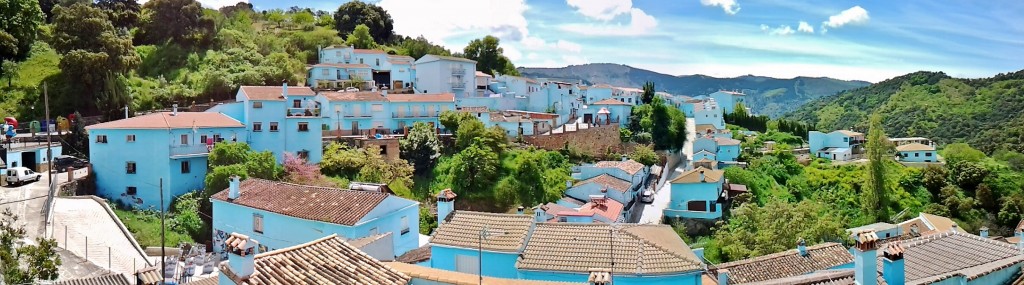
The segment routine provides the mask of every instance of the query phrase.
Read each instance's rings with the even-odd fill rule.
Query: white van
[[[22,184],[29,182],[35,182],[41,180],[41,174],[37,173],[30,169],[25,167],[14,167],[12,168],[8,168],[6,174],[6,180],[9,185]]]

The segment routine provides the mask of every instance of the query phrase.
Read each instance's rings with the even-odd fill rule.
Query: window
[[[371,106],[371,110],[375,112],[382,112],[383,110],[383,105],[381,104],[374,104]]]
[[[261,109],[263,106],[263,102],[258,101],[254,101],[253,103],[252,101],[252,108],[257,109]]]
[[[97,138],[96,142],[99,143],[107,143],[107,136],[105,135],[97,135]]]
[[[307,132],[309,131],[309,127],[307,122],[299,122],[298,125],[298,131],[301,132]]]
[[[360,64],[364,64],[364,60],[361,58],[360,57],[359,62]]]
[[[291,108],[302,108],[302,102],[303,101],[295,99],[297,100],[293,100],[293,107]]]
[[[186,134],[182,134],[180,138],[180,144],[183,145],[188,145],[188,135]]]
[[[479,264],[477,256],[469,255],[456,255],[456,271],[471,274],[479,274]]]
[[[920,155],[920,153],[914,153],[915,158],[916,157],[919,157]]]
[[[126,173],[129,174],[135,174],[136,172],[136,163],[131,161],[127,162],[126,163]]]
[[[379,58],[377,59],[375,59],[375,65],[378,66],[380,65],[380,61]]]
[[[207,135],[201,135],[200,138],[200,142],[198,143],[203,144],[207,143],[208,137]]]
[[[134,135],[127,135],[126,137],[126,141],[129,142],[135,142],[136,140],[136,136]]]
[[[260,122],[254,122],[253,125],[252,130],[255,132],[261,132],[262,130],[262,123]]]
[[[690,211],[707,211],[707,205],[706,201],[688,201],[687,204],[687,210]]]
[[[297,152],[297,155],[302,159],[308,159],[309,155],[309,151],[307,150],[304,150]]]
[[[932,155],[932,153],[928,152],[926,152],[925,155],[927,157],[931,157]]]
[[[262,230],[264,229],[263,224],[263,217],[261,214],[255,213],[253,215],[253,231],[261,234],[265,231]]]
[[[278,130],[278,123],[276,122],[270,122],[269,130],[272,132],[277,132]]]
[[[408,217],[407,216],[403,216],[400,221],[401,223],[401,236],[410,232],[408,221]]]
[[[190,162],[186,160],[181,162],[181,173],[185,174],[190,173]]]
[[[632,101],[633,98],[627,98],[627,102],[630,103],[632,103],[633,99]]]
[[[136,195],[137,193],[137,187],[133,186],[128,186],[126,189],[126,194],[129,195]]]
[[[214,134],[213,137],[213,141],[215,142],[219,142],[223,141],[222,136],[221,138],[220,134]]]
[[[711,212],[715,212],[716,210],[717,203],[713,202],[711,203],[710,204],[709,211]]]

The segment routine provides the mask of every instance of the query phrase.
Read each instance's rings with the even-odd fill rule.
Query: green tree
[[[266,18],[267,16],[267,20],[273,23],[278,27],[281,27],[281,25],[286,19],[286,17],[283,11],[279,9],[273,9],[268,12]]]
[[[252,177],[270,180],[275,180],[280,176],[283,171],[282,167],[278,165],[273,153],[269,151],[262,151],[258,152],[249,152],[246,157],[244,164],[247,174]]]
[[[658,156],[649,145],[638,145],[630,155],[630,159],[638,162],[644,165],[648,168],[658,162]]]
[[[102,112],[103,116],[106,120],[112,120],[120,117],[122,108],[131,105],[132,98],[128,93],[127,79],[121,75],[112,73],[108,73],[101,90],[97,95],[95,99],[96,108]]]
[[[399,187],[411,187],[413,184],[412,177],[414,169],[407,161],[399,159],[398,160],[388,161],[382,156],[380,148],[375,146],[369,146],[362,150],[366,157],[357,177],[357,180],[364,182],[389,184],[393,189],[397,185],[402,185]]]
[[[394,36],[393,25],[393,21],[389,13],[379,6],[361,1],[352,1],[341,5],[333,15],[335,28],[339,33],[340,36],[344,37],[354,32],[359,25],[364,25],[368,27],[373,40],[378,43],[389,43]]]
[[[656,93],[655,86],[654,82],[650,81],[648,81],[644,83],[643,88],[643,92],[641,95],[641,102],[644,104],[648,104],[652,103]]]
[[[891,146],[886,137],[881,124],[881,117],[877,114],[872,116],[867,139],[867,157],[869,161],[867,166],[868,176],[868,182],[862,204],[863,210],[873,216],[875,221],[888,219],[889,195],[887,187],[887,167],[886,163],[889,158]]]
[[[442,126],[447,130],[453,133],[457,133],[459,127],[464,121],[471,120],[476,120],[470,113],[451,110],[447,110],[440,113],[439,117],[439,121]]]
[[[544,166],[540,156],[541,152],[533,151],[528,151],[519,154],[516,158],[515,165],[514,178],[519,185],[519,200],[524,205],[536,205],[540,203],[546,202],[546,194],[544,184]]]
[[[248,172],[244,165],[238,164],[231,164],[233,165],[214,166],[208,173],[204,180],[205,190],[204,195],[207,197],[211,196],[216,193],[228,188],[229,184],[229,178],[234,175],[238,176],[242,179],[248,178]]]
[[[995,194],[990,187],[986,184],[983,183],[978,185],[975,191],[975,197],[980,206],[984,209],[988,211],[997,213],[999,209],[999,205],[998,200]]]
[[[407,136],[399,141],[400,145],[401,157],[410,162],[414,167],[416,173],[421,174],[433,168],[436,161],[440,156],[441,146],[437,135],[434,129],[428,124],[421,122],[416,122],[409,131]]]
[[[291,15],[291,22],[303,29],[311,27],[316,19],[313,14],[307,11],[301,11]]]
[[[322,173],[329,176],[346,177],[353,177],[357,175],[367,161],[365,152],[359,149],[354,149],[342,144],[336,142],[332,142],[324,149],[322,158],[320,164]]]
[[[474,39],[464,48],[463,53],[466,58],[477,61],[476,66],[477,70],[492,75],[498,73],[518,76],[519,74],[508,58],[503,55],[503,48],[500,47],[500,40],[496,37],[488,35],[481,39]]]
[[[7,78],[8,87],[11,87],[13,78],[16,77],[19,68],[19,64],[17,62],[10,60],[3,60],[0,64],[0,75]]]
[[[233,142],[221,142],[216,144],[209,154],[208,161],[210,167],[222,166],[245,163],[251,151],[251,149],[249,145],[245,143]]]
[[[6,0],[0,3],[0,45],[0,61],[4,61],[8,60],[19,61],[28,57],[31,48],[36,39],[38,29],[39,25],[43,23],[44,17],[43,11],[40,8],[39,1],[29,0]],[[0,75],[4,74],[8,71],[0,70]]]
[[[922,172],[922,178],[921,178],[923,186],[930,192],[936,196],[942,188],[948,185],[947,178],[949,174],[944,167],[938,166],[927,166]]]
[[[943,156],[946,160],[947,164],[951,165],[960,162],[979,162],[987,156],[981,151],[973,148],[969,145],[965,143],[954,143],[946,146],[945,147],[942,152]]]
[[[446,56],[450,56],[451,52],[442,46],[432,43],[423,36],[419,36],[415,38],[404,38],[398,45],[398,54],[405,55],[418,59],[425,55],[430,54]]]
[[[317,17],[316,24],[317,26],[324,27],[333,28],[335,25],[333,15],[329,14],[324,14]]]
[[[469,147],[475,142],[477,138],[482,137],[486,130],[486,128],[483,123],[475,119],[464,120],[456,126],[457,130],[455,133],[455,145],[457,149],[464,149]]]
[[[6,284],[33,284],[39,280],[54,280],[58,278],[61,259],[56,251],[57,245],[55,239],[45,239],[40,237],[35,239],[35,245],[28,244],[24,245],[19,245],[26,237],[26,230],[20,224],[19,217],[12,212],[10,208],[6,208],[0,216],[0,268],[2,268],[2,282]]]
[[[486,193],[496,181],[498,177],[499,163],[498,154],[488,148],[477,143],[470,146],[464,149],[453,157],[454,165],[450,170],[449,176],[455,178],[451,180],[452,189],[458,193]]]
[[[200,3],[194,0],[152,0],[146,2],[143,6],[144,11],[140,38],[141,42],[151,44],[159,44],[169,40],[179,45],[189,47],[196,46],[203,47],[205,43],[212,40],[216,33],[214,19],[204,16],[203,9]]]
[[[136,0],[97,0],[95,5],[106,12],[110,21],[117,28],[128,30],[136,26],[139,21],[141,8]]]
[[[372,37],[370,33],[369,27],[363,24],[356,26],[355,30],[351,33],[350,33],[346,39],[346,44],[355,48],[360,49],[373,49],[377,47],[377,44]]]
[[[793,248],[798,239],[802,238],[810,244],[832,241],[841,240],[846,234],[839,218],[827,210],[829,207],[821,203],[807,200],[796,203],[788,203],[783,201],[773,200],[761,207],[753,203],[746,203],[732,210],[732,215],[728,222],[720,222],[717,230],[714,235],[715,239],[722,247],[723,261],[737,260],[779,252]]]
[[[974,191],[977,186],[982,182],[989,173],[989,171],[982,164],[965,161],[960,161],[951,165],[951,177],[954,183],[962,189],[969,191]]]

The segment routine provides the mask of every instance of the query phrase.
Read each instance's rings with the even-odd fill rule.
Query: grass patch
[[[125,210],[114,208],[114,212],[135,238],[142,247],[156,246],[160,246],[160,224],[159,213],[151,211]],[[173,231],[171,225],[172,221],[169,216],[165,223],[165,246],[178,246],[181,242],[190,243],[194,243],[193,239],[186,233],[177,232]]]

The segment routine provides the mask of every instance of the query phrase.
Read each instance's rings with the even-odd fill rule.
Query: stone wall
[[[529,144],[543,149],[556,151],[564,148],[566,144],[576,148],[583,152],[595,157],[604,155],[610,148],[612,152],[622,153],[622,145],[619,134],[619,125],[617,124],[603,126],[592,126],[586,129],[582,129],[570,132],[547,135],[524,136],[524,141]]]

